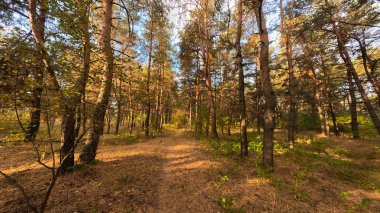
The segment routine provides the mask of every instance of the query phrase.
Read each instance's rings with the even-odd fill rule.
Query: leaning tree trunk
[[[237,7],[238,16],[237,23],[236,39],[235,43],[236,53],[236,66],[238,70],[239,86],[239,105],[240,119],[241,151],[241,156],[247,156],[248,154],[248,150],[247,127],[247,117],[245,97],[244,71],[243,68],[243,60],[241,50],[241,44],[240,42],[242,34],[242,0],[238,0]]]
[[[264,110],[264,126],[263,149],[263,167],[266,169],[273,169],[274,164],[273,159],[273,146],[275,122],[274,118],[275,116],[276,99],[275,94],[272,88],[270,77],[269,60],[269,38],[264,13],[263,15],[262,6],[263,0],[259,0],[254,6],[255,14],[258,26],[258,30],[260,43],[260,72],[262,85],[262,89],[264,94],[265,101]]]
[[[45,67],[46,70],[46,64],[45,62],[47,58],[44,52],[45,45],[44,42],[45,30],[46,14],[48,8],[48,4],[45,0],[40,2],[40,14],[37,13],[37,0],[29,0],[28,3],[29,15],[28,13],[31,26],[34,39],[40,51],[40,56]],[[28,141],[34,140],[38,132],[40,124],[41,112],[41,95],[43,90],[41,86],[43,81],[44,73],[41,69],[41,71],[37,71],[36,75],[36,79],[38,86],[32,90],[33,99],[32,102],[32,107],[31,118],[30,122],[26,131],[26,135],[25,139]]]
[[[375,94],[376,93],[378,101],[379,106],[380,104],[380,84],[376,77],[374,75],[373,77],[373,72],[369,72],[368,67],[368,61],[369,57],[368,56],[365,42],[365,38],[363,38],[363,42],[358,38],[357,37],[357,41],[359,45],[360,49],[363,66],[365,72],[367,76],[368,81],[369,81],[374,89]]]
[[[95,159],[98,145],[100,137],[103,133],[105,113],[107,108],[111,91],[113,74],[113,51],[111,45],[111,39],[112,17],[112,10],[113,0],[103,0],[102,33],[101,37],[102,53],[105,60],[104,73],[101,88],[96,102],[95,107],[91,121],[91,125],[88,137],[80,154],[80,160],[86,163],[88,163]]]
[[[28,3],[29,14],[29,18],[31,25],[33,36],[40,53],[44,66],[45,70],[49,76],[50,83],[51,83],[53,88],[59,95],[59,103],[62,109],[64,109],[63,115],[61,145],[60,152],[61,166],[61,170],[64,171],[70,166],[74,165],[74,157],[73,152],[74,144],[74,140],[71,140],[74,135],[75,137],[75,107],[74,111],[70,102],[65,96],[62,92],[61,87],[59,84],[52,65],[51,58],[47,50],[45,45],[44,36],[46,13],[48,10],[48,2],[45,0],[40,1],[39,10],[39,15],[37,12],[37,0],[29,0]],[[74,122],[70,121],[74,118]],[[64,163],[62,159],[66,159]]]
[[[76,106],[80,103],[80,99],[84,92],[84,87],[76,85],[75,88],[80,88],[80,90],[76,92],[77,95],[69,98],[64,95],[60,86],[54,70],[52,66],[51,58],[44,42],[44,36],[46,13],[48,10],[48,1],[44,0],[39,1],[39,15],[37,12],[37,0],[28,0],[29,17],[33,35],[41,56],[52,87],[58,94],[60,107],[64,110],[62,121],[62,130],[60,154],[61,166],[61,171],[65,171],[69,167],[74,165],[74,153],[73,155],[75,138],[75,116]],[[84,35],[87,39],[85,45],[88,50],[84,52],[86,59],[84,59],[84,64],[85,68],[77,84],[86,85],[89,67],[89,54],[90,42],[88,30],[88,5],[79,0],[78,4],[81,15],[81,29]],[[87,9],[80,10],[85,7]]]
[[[333,23],[333,28],[335,36],[336,34],[338,45],[339,53],[345,64],[347,72],[347,75],[351,75],[357,87],[366,108],[376,128],[378,133],[380,134],[380,121],[373,106],[372,105],[368,97],[360,79],[352,62],[346,46],[342,36],[342,33],[338,26],[335,22],[331,22]]]

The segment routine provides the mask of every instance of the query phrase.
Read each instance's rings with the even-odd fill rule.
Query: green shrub
[[[300,131],[318,131],[320,128],[320,120],[318,116],[312,113],[302,112],[298,112],[297,115],[297,129]],[[280,121],[280,127],[286,129],[288,126],[288,113],[285,113],[282,117]]]
[[[365,115],[358,115],[359,133],[361,138],[363,138],[370,139],[378,136],[378,134],[373,123],[372,124],[371,118]],[[339,131],[349,133],[351,132],[351,118],[349,114],[345,115],[344,115],[337,117],[337,124]]]

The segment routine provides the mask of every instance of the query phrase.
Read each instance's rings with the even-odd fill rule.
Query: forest
[[[380,212],[380,1],[376,0],[0,0],[0,212],[273,212]]]

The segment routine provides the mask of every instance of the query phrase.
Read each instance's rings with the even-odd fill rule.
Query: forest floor
[[[345,138],[321,138],[305,134],[294,149],[290,150],[276,145],[275,168],[273,173],[266,173],[261,169],[259,152],[252,151],[247,159],[243,159],[238,156],[234,143],[222,138],[222,145],[217,149],[204,139],[197,140],[187,132],[175,131],[166,133],[151,139],[126,145],[100,145],[96,162],[92,165],[76,165],[71,172],[59,178],[47,205],[47,212],[380,212],[380,141],[363,140],[355,141]],[[35,162],[35,154],[30,146],[21,144],[0,146],[0,170],[14,177],[24,186],[34,202],[41,199],[49,181],[50,173]],[[8,184],[4,178],[0,177],[0,212],[20,212],[27,211],[24,201],[16,188]],[[283,137],[280,131],[275,137]],[[50,161],[47,156],[45,161]]]

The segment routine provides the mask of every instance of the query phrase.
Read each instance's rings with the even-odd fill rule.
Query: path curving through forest
[[[175,130],[145,141],[126,145],[100,145],[97,156],[98,162],[93,165],[79,164],[69,173],[59,178],[48,201],[47,212],[222,212],[233,209],[242,212],[297,212],[301,209],[312,213],[317,209],[328,209],[332,212],[343,212],[352,208],[377,212],[380,208],[380,193],[356,184],[356,182],[365,183],[370,187],[377,187],[379,183],[378,159],[378,150],[365,148],[350,140],[344,141],[331,139],[331,143],[324,153],[312,152],[311,145],[306,145],[297,152],[276,156],[276,172],[265,178],[255,166],[257,157],[253,152],[247,159],[242,159],[235,153],[230,155],[208,150],[201,141],[186,136],[183,131]],[[0,169],[16,179],[25,187],[33,202],[40,201],[49,182],[50,172],[35,163],[33,147],[23,144],[15,144],[0,147]],[[0,177],[0,212],[25,212],[27,208],[19,191]],[[341,180],[339,175],[346,171],[348,166],[362,176],[346,176]],[[336,154],[335,150],[351,150],[344,160]],[[342,167],[331,167],[329,163],[338,163]],[[369,207],[363,207],[363,200],[370,202]],[[372,160],[364,166],[360,167],[367,158]],[[310,170],[310,164],[320,165]],[[342,198],[342,192],[346,192],[350,195]],[[372,142],[371,146],[377,147],[376,142]],[[306,158],[313,155],[313,159]],[[306,164],[295,164],[305,162]],[[330,172],[326,173],[327,168]]]

